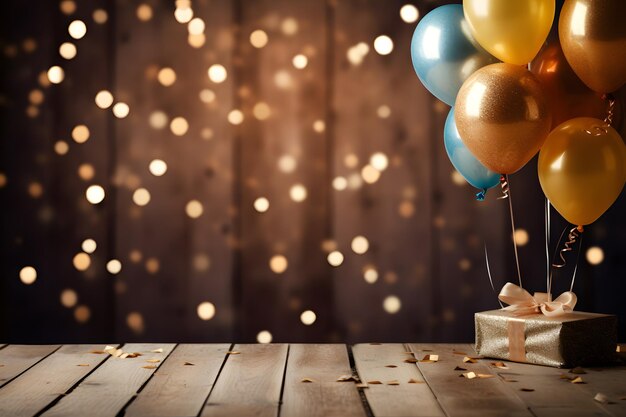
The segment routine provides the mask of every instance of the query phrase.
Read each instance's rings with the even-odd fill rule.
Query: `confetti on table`
[[[160,362],[160,359],[149,359],[147,360],[146,361],[146,362],[151,363],[156,363]]]
[[[406,363],[416,363],[419,361],[415,358],[408,358],[403,361]]]
[[[467,379],[473,379],[477,377],[476,373],[470,371],[462,374],[459,376],[465,377]]]
[[[150,353],[163,353],[163,348],[159,348],[157,349],[151,350]]]
[[[88,364],[78,364],[75,366],[86,367],[91,366]]]
[[[382,382],[378,380],[370,380],[372,381],[367,381],[367,384],[373,385],[377,385],[382,384]]]
[[[573,379],[570,382],[574,384],[583,384],[585,383],[582,378],[583,377],[577,377]]]
[[[408,380],[408,383],[415,384],[421,384],[426,382],[424,381],[422,381],[412,378]]]
[[[601,393],[597,393],[594,397],[594,400],[600,403],[605,404],[609,402],[609,400],[607,396],[605,394]]]
[[[305,377],[301,379],[301,382],[306,383],[313,383],[314,381],[313,379]]]
[[[142,368],[147,369],[155,369],[158,367],[154,365],[144,365],[146,366],[142,366]]]
[[[509,368],[505,363],[501,362],[493,362],[490,364],[494,367],[501,369],[509,369]]]
[[[439,356],[434,354],[428,354],[424,356],[422,360],[418,361],[424,363],[429,363],[436,362],[439,360]]]
[[[387,365],[384,367],[391,368],[397,368],[397,365]]]
[[[392,381],[387,381],[387,385],[400,385],[400,382],[397,380],[390,380]]]
[[[236,355],[241,354],[241,352],[237,351],[228,351],[227,354],[230,355]]]
[[[466,363],[477,363],[478,361],[476,359],[466,356],[463,358],[463,362]]]
[[[459,366],[457,366],[453,369],[456,371],[467,371],[467,369]]]
[[[358,388],[369,388],[369,385],[365,383],[357,383],[356,386]]]
[[[343,375],[339,377],[338,377],[336,381],[339,382],[343,382],[350,381],[359,382],[357,378],[355,376],[351,375]]]
[[[190,362],[184,362],[184,364],[182,365],[187,366],[195,366],[195,364]]]
[[[536,390],[529,388],[521,388],[520,391],[527,392],[533,392]]]

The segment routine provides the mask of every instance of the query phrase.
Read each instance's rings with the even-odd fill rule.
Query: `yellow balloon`
[[[552,25],[555,12],[555,0],[464,0],[463,5],[465,17],[468,22],[474,39],[492,55],[504,62],[519,65],[523,65],[531,61],[539,51],[546,39]]]
[[[576,225],[587,225],[598,219],[614,202],[620,194],[626,180],[626,146],[617,131],[599,119],[585,117],[572,119],[561,124],[550,133],[539,153],[538,168],[539,180],[544,193],[561,215],[569,222]]]

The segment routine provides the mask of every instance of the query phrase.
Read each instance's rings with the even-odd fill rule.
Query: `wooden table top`
[[[476,358],[472,346],[467,344],[372,344],[348,346],[340,344],[136,344],[114,345],[116,349],[104,351],[105,345],[0,345],[0,416],[258,416],[607,416],[626,415],[626,367],[588,368],[573,373],[568,370]],[[437,360],[422,361],[426,355],[437,355]]]

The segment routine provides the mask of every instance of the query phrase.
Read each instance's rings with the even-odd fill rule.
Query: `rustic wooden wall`
[[[193,0],[194,14],[205,22],[205,45],[196,49],[187,43],[187,27],[174,19],[174,0],[76,0],[73,13],[64,13],[58,2],[41,1],[34,4],[10,0],[2,15],[2,79],[0,98],[3,119],[0,155],[2,222],[1,340],[8,342],[147,340],[154,341],[254,341],[265,330],[277,341],[471,341],[474,311],[498,307],[485,273],[483,245],[488,245],[496,285],[516,279],[507,201],[496,200],[498,190],[491,191],[486,202],[475,202],[472,188],[459,182],[443,148],[442,129],[449,108],[432,97],[420,84],[411,67],[409,45],[415,23],[404,23],[398,14],[404,0]],[[620,295],[626,291],[624,197],[586,233],[576,286],[582,309],[626,314]],[[510,180],[518,228],[528,231],[529,242],[520,248],[525,285],[543,291],[545,264],[543,241],[543,202],[534,161]],[[96,93],[104,88],[131,107],[129,117],[120,119],[93,104]],[[71,261],[87,237],[99,243],[86,271],[78,271]],[[41,85],[41,73],[52,65],[62,65],[66,77],[60,85]],[[393,53],[384,56],[374,52],[373,40],[384,33],[394,41]],[[106,191],[105,201],[95,206],[85,200],[85,189],[99,183]],[[87,23],[87,36],[75,41],[68,37],[67,25],[76,18]],[[376,179],[367,166],[374,153],[384,153],[389,164]],[[228,76],[223,83],[211,82],[206,72],[213,63],[225,66]],[[71,139],[72,128],[80,123],[89,126],[90,140],[79,145]],[[79,54],[68,62],[57,54],[60,43],[75,42]],[[594,266],[584,259],[587,247],[601,246],[605,260]],[[157,81],[157,73],[165,66],[176,72],[176,81],[168,88]],[[37,268],[37,280],[29,286],[20,281],[19,271],[27,265]],[[173,135],[168,123],[183,116],[190,126],[183,136]],[[167,174],[153,177],[147,168],[154,158],[167,161]],[[262,49],[252,46],[249,35],[260,28],[270,39]],[[197,305],[209,301],[216,307],[211,320],[200,320]],[[149,190],[150,202],[142,207],[133,202],[133,193],[140,187]],[[365,236],[370,248],[362,255],[350,248],[356,236]],[[198,219],[186,215],[186,205],[194,199],[204,208]],[[348,57],[349,50],[362,43],[369,49],[360,62]],[[78,301],[65,308],[59,298],[67,288],[77,293]],[[107,273],[106,262],[116,258],[123,264],[120,274]],[[316,323],[304,326],[299,315],[307,309],[316,313]],[[443,2],[416,1],[421,16]],[[76,173],[82,164],[91,164],[94,178],[83,179]],[[60,156],[53,148],[59,139],[69,143],[69,153]],[[337,250],[344,258],[340,266],[331,266],[326,257]],[[268,198],[269,210],[261,213],[253,208],[257,198]],[[300,53],[308,58],[306,68],[296,69],[291,60]],[[295,185],[307,191],[305,199],[297,201],[289,194]],[[106,23],[96,23],[92,15],[97,8],[108,12]],[[136,11],[148,4],[152,17],[141,21]],[[210,89],[215,98],[207,104],[198,97],[203,89]],[[565,226],[553,210],[553,236]],[[168,118],[164,127],[150,122],[159,111]],[[287,260],[286,270],[270,263],[277,255]],[[228,122],[233,110],[241,111],[242,123]],[[41,92],[44,101],[30,104],[35,89]]]

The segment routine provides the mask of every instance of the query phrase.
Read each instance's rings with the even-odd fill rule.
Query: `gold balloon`
[[[576,225],[586,225],[595,221],[610,207],[620,194],[626,180],[626,147],[617,131],[599,119],[591,118],[575,118],[564,123],[551,132],[539,154],[538,167],[539,180],[544,193],[561,215],[569,222]]]
[[[555,12],[555,0],[463,0],[464,13],[473,36],[481,46],[494,56],[504,62],[520,65],[526,64],[532,60],[540,49],[546,38],[552,25]]]
[[[568,61],[580,79],[594,91],[605,93],[613,92],[626,83],[626,0],[565,0],[559,19],[559,34],[564,53]]]
[[[491,170],[501,174],[512,174],[525,165],[540,149],[550,130],[551,120],[547,102],[540,83],[531,72],[522,67],[504,63],[482,67],[466,80],[458,94],[455,107],[455,120],[460,136],[467,147],[481,163]]]
[[[555,30],[548,38],[547,42],[530,65],[530,71],[540,80],[549,103],[552,117],[552,129],[568,120],[578,117],[592,117],[604,119],[609,108],[609,101],[604,99],[601,94],[589,89],[578,77],[571,68],[564,55],[559,42],[558,34]],[[613,111],[615,115],[614,120],[614,126],[619,124],[620,109],[616,107]]]

